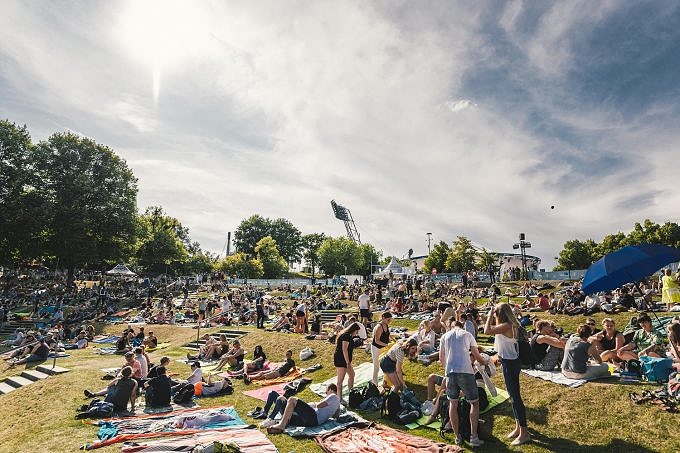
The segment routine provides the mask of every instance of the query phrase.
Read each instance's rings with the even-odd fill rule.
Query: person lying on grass
[[[340,399],[337,394],[337,386],[331,383],[327,386],[325,398],[317,403],[308,403],[296,397],[292,397],[288,399],[282,416],[279,422],[267,428],[268,434],[282,434],[288,425],[309,427],[318,426],[326,422],[330,418],[338,413],[340,409]]]
[[[206,382],[198,382],[194,384],[196,396],[203,396],[207,397],[212,396],[216,396],[222,394],[229,394],[233,393],[233,386],[230,379],[226,377],[216,382],[211,381],[214,374],[210,373]]]
[[[262,380],[273,379],[285,376],[293,369],[295,368],[295,363],[292,358],[292,351],[287,349],[286,354],[286,359],[285,363],[278,368],[274,370],[270,370],[257,372],[253,374],[244,374],[244,382],[247,384],[254,380]]]
[[[33,362],[39,362],[44,361],[48,358],[49,352],[49,348],[44,339],[45,338],[40,337],[38,343],[29,347],[25,348],[23,354],[16,359],[10,360],[9,365],[10,368],[18,365]]]
[[[114,404],[114,412],[126,411],[128,402],[130,403],[130,411],[134,411],[138,385],[136,380],[132,379],[132,368],[129,366],[125,366],[117,377],[109,383],[108,387],[95,393],[85,389],[84,392],[85,397],[92,398],[106,395],[105,401]]]

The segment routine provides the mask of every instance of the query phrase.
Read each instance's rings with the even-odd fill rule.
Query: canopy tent
[[[133,272],[122,263],[121,263],[117,265],[112,269],[106,272],[107,275],[121,276],[125,276],[130,277],[137,275]]]
[[[374,273],[375,276],[386,276],[390,274],[390,271],[394,275],[410,275],[415,273],[413,266],[409,267],[404,267],[399,263],[395,257],[392,257],[390,263],[378,272]]]

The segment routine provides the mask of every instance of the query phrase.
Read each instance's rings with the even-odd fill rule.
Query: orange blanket
[[[297,367],[284,376],[270,379],[253,381],[255,383],[261,386],[267,386],[275,384],[284,383],[292,381],[302,376],[302,374]]]

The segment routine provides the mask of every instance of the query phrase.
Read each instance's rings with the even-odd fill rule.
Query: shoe
[[[246,415],[249,416],[253,417],[254,416],[261,413],[262,412],[262,408],[258,406],[256,408],[248,412]]]
[[[259,419],[263,420],[267,419],[267,414],[265,412],[261,412],[258,414],[253,416],[254,419]]]
[[[459,446],[462,446],[463,444],[463,440],[461,436],[459,434],[455,439],[455,444]]]
[[[268,428],[278,423],[274,420],[268,418],[264,420],[258,425],[262,428]]]
[[[484,443],[485,442],[478,437],[471,437],[469,443],[472,447],[478,447],[483,445]],[[514,446],[514,441],[513,444]]]
[[[250,384],[251,382],[251,380],[248,376],[244,375],[243,379],[245,384]]]
[[[531,437],[532,436],[528,435],[523,439],[519,438],[519,437],[514,440],[511,444],[513,446],[518,446],[523,445],[530,442],[531,441]]]
[[[88,398],[94,398],[96,395],[89,391],[90,390],[85,389],[84,392],[85,397]]]

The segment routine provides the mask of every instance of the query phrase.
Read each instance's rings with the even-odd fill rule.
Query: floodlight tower
[[[527,266],[526,262],[527,260],[526,249],[531,247],[531,243],[525,240],[526,238],[525,233],[519,233],[519,242],[514,244],[513,245],[513,249],[520,249],[521,253],[522,269],[524,278],[528,278]]]
[[[336,203],[335,200],[331,200],[331,204],[335,218],[343,221],[347,232],[348,237],[358,244],[361,244],[360,237],[354,221],[351,214],[350,210]]]

